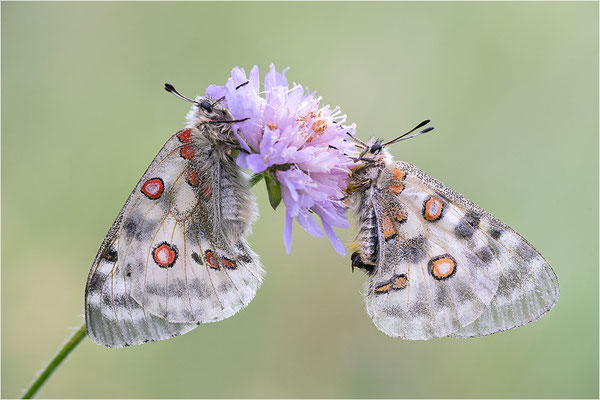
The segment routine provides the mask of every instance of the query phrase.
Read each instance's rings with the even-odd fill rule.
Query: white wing
[[[86,290],[86,318],[89,336],[96,342],[111,347],[117,347],[164,339],[187,332],[200,323],[216,321],[232,316],[251,301],[262,281],[263,270],[257,256],[249,248],[244,238],[248,234],[256,213],[256,207],[247,182],[233,161],[211,147],[195,129],[186,129],[170,138],[150,166],[130,196],[102,246],[90,273]]]
[[[397,162],[383,171],[378,182],[377,194],[372,197],[379,225],[379,254],[377,266],[369,284],[367,296],[367,310],[378,327],[387,334],[408,339],[425,339],[450,335],[461,337],[484,335],[519,326],[537,319],[552,307],[558,296],[558,283],[552,269],[531,245],[510,228],[465,198],[408,163]]]

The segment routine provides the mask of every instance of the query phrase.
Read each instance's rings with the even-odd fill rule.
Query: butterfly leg
[[[354,269],[357,268],[363,270],[366,274],[370,275],[373,274],[376,265],[372,264],[363,262],[363,261],[359,253],[360,252],[354,252],[351,256],[351,262],[352,272],[354,272]]]

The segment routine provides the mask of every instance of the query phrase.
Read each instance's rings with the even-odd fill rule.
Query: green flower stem
[[[84,323],[74,334],[52,360],[44,369],[23,395],[22,399],[31,399],[64,360],[87,335],[86,326]],[[262,174],[254,174],[250,180],[250,185],[253,186],[261,180],[265,176]]]
[[[86,325],[84,324],[74,334],[46,367],[26,391],[22,398],[27,399],[32,398],[35,394],[52,374],[55,370],[62,362],[75,348],[87,335],[86,332]]]

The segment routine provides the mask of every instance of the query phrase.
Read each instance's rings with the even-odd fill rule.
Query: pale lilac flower
[[[344,255],[344,247],[331,227],[348,228],[349,224],[345,216],[346,207],[342,199],[349,173],[354,164],[348,156],[356,152],[354,145],[347,138],[347,133],[354,133],[355,125],[346,126],[342,124],[345,120],[338,107],[320,106],[321,98],[305,90],[302,86],[295,84],[290,88],[285,77],[286,68],[280,74],[272,64],[264,80],[264,91],[260,92],[258,67],[252,68],[248,77],[242,68],[234,68],[225,86],[209,86],[206,94],[216,98],[225,97],[225,103],[235,120],[248,119],[232,126],[243,150],[236,159],[239,166],[267,175],[278,182],[286,210],[284,241],[287,251],[290,252],[292,237],[292,223],[294,218],[312,236],[323,236],[323,230],[338,253]],[[320,216],[322,230],[311,214]]]

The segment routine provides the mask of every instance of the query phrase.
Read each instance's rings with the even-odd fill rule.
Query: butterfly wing
[[[263,270],[257,256],[251,250],[245,240],[256,214],[256,206],[247,182],[231,158],[208,143],[196,128],[180,131],[167,141],[130,196],[103,244],[91,270],[86,291],[86,320],[90,336],[95,342],[111,347],[117,347],[164,339],[187,332],[200,323],[216,321],[232,316],[251,301],[262,281]]]
[[[488,334],[518,326],[537,319],[551,308],[558,296],[558,283],[552,269],[531,245],[510,228],[462,196],[408,163],[396,162],[381,172],[372,200],[378,224],[378,262],[367,288],[367,310],[380,330],[392,336],[420,340],[450,335],[464,337]]]
[[[488,238],[493,256],[497,258],[502,266],[499,281],[498,289],[490,305],[477,320],[453,333],[451,337],[467,338],[487,335],[522,326],[543,316],[554,306],[559,296],[559,282],[553,270],[543,256],[525,239],[509,227],[497,220],[481,220],[480,228]]]

